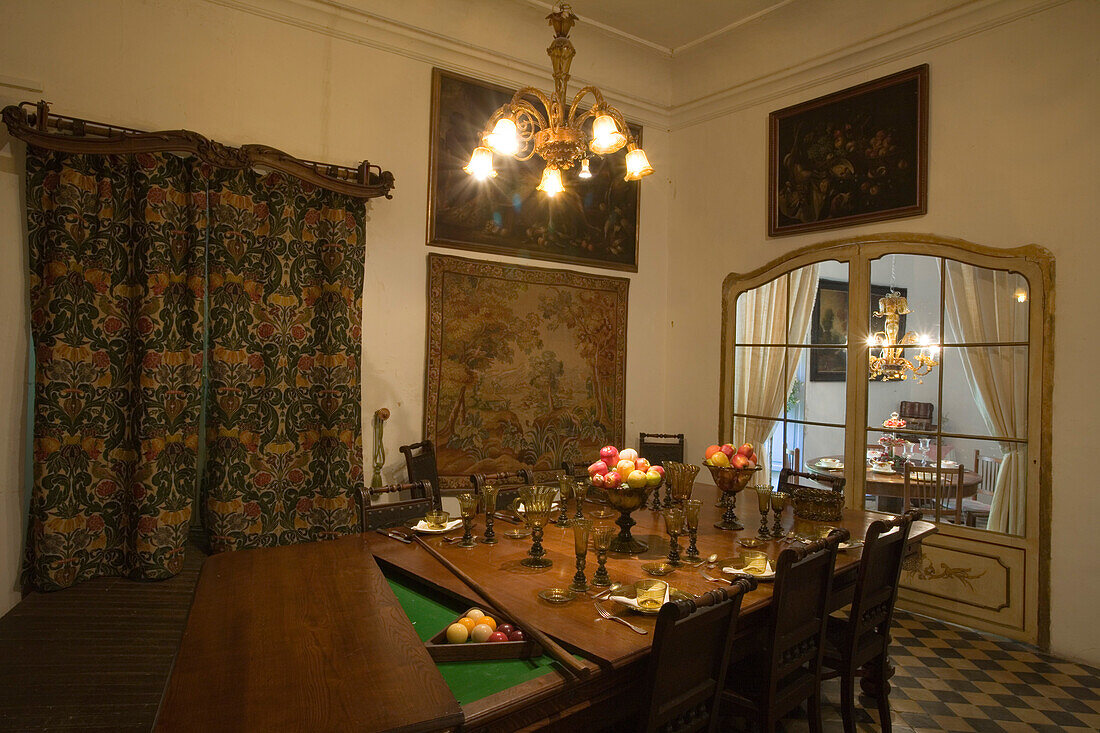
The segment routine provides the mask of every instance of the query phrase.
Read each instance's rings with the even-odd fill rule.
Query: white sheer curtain
[[[1020,279],[1017,274],[977,267],[949,260],[946,264],[945,309],[948,322],[961,343],[1008,342],[1018,340],[1021,333],[1026,334],[1026,324],[1019,321],[1027,315],[1027,308],[1019,305],[1014,297]],[[973,396],[988,430],[993,435],[1008,437],[1026,437],[1027,370],[1014,349],[1007,347],[959,349],[962,365]],[[1016,443],[1001,443],[1002,461],[997,476],[987,529],[1017,535],[1024,534],[1026,518],[1026,459]]]
[[[762,446],[771,436],[786,404],[802,349],[792,349],[741,346],[735,348],[734,411],[762,416],[758,418],[734,417],[732,440],[753,443],[763,457]],[[788,282],[790,290],[790,342],[800,344],[807,343],[818,278],[818,265],[809,265],[740,295],[737,302],[736,343],[743,344],[765,343],[781,344],[787,341],[786,313]],[[764,482],[770,482],[770,461],[764,460]],[[784,350],[786,354],[788,369],[784,370]]]

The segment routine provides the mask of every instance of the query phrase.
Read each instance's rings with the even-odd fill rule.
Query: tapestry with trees
[[[624,433],[625,369],[628,279],[457,258],[429,254],[429,307],[425,436],[435,442],[441,478],[514,470],[526,466],[541,472],[558,469],[563,461],[585,461],[596,455],[602,445],[621,443]]]

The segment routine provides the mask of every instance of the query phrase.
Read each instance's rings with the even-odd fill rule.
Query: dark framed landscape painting
[[[640,182],[625,180],[625,156],[622,151],[605,157],[590,155],[591,179],[577,179],[576,168],[562,172],[566,190],[552,198],[537,191],[545,163],[537,156],[525,161],[494,154],[497,177],[479,182],[463,170],[490,116],[513,96],[514,90],[434,68],[433,79],[429,183],[428,244],[489,253],[637,272]],[[630,131],[640,145],[642,128],[631,124]]]
[[[822,382],[841,382],[846,380],[846,350],[848,323],[849,282],[821,278],[818,283],[811,323],[810,343],[815,345],[838,344],[841,348],[811,348],[809,381]],[[889,293],[890,287],[872,284],[869,308],[871,333],[883,330],[885,318],[872,315],[878,310],[878,300]],[[899,319],[899,339],[905,335],[905,315]],[[907,288],[893,287],[903,296],[907,296]],[[871,381],[884,381],[880,375]]]
[[[927,206],[928,65],[923,65],[771,113],[769,120],[768,236],[779,236],[925,214]]]

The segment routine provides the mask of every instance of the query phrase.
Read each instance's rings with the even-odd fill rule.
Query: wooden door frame
[[[1025,616],[1036,619],[1025,640],[1049,649],[1050,595],[1051,444],[1054,338],[1054,258],[1049,249],[1033,244],[1007,249],[991,247],[956,238],[920,233],[884,233],[813,243],[787,253],[748,273],[730,273],[723,282],[719,417],[719,434],[724,442],[733,441],[732,428],[735,335],[737,298],[740,294],[807,265],[834,260],[849,264],[849,300],[856,303],[870,302],[870,277],[853,276],[869,270],[870,261],[891,253],[941,257],[981,267],[1019,272],[1029,283],[1028,417],[1027,430],[1028,459],[1033,470],[1028,470],[1028,497],[1037,496],[1039,501],[1028,501],[1025,535],[1019,541],[1027,556],[1028,571],[1037,572],[1037,594],[1029,599],[1025,593]],[[865,450],[868,380],[862,377],[869,369],[869,349],[858,348],[869,329],[870,315],[864,308],[849,309],[847,383],[845,412],[845,459],[850,466],[860,463]],[[858,500],[865,495],[865,475],[857,470],[849,478],[848,506],[863,508]],[[984,530],[951,526],[950,535],[979,541],[988,536]]]

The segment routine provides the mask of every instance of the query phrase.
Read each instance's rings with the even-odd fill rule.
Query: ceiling
[[[607,30],[636,39],[670,52],[690,46],[738,26],[787,4],[793,0],[571,0],[572,9],[583,22],[600,26]],[[521,0],[527,4],[536,5],[549,10],[554,3],[538,0]]]

